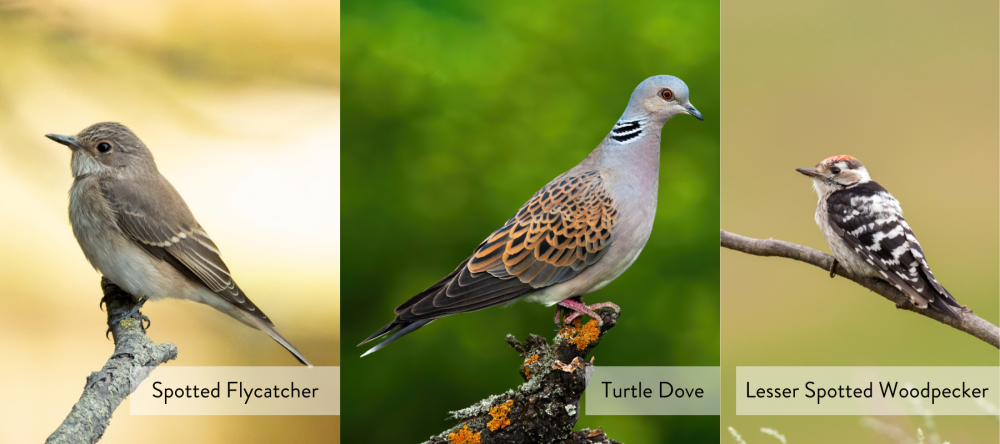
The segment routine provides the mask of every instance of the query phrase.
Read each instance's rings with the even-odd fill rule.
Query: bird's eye
[[[112,148],[110,144],[106,142],[102,142],[97,145],[97,150],[102,153],[106,153],[110,151],[111,151]]]
[[[671,100],[675,97],[674,96],[673,92],[669,89],[662,89],[659,94],[662,99],[666,100]]]
[[[838,167],[833,167],[831,170],[833,174],[839,174],[841,171],[842,170]]]

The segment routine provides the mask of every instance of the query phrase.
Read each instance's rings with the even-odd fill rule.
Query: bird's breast
[[[74,234],[85,256],[92,266],[113,282],[133,295],[147,295],[147,290],[155,259],[121,232],[115,221],[115,214],[101,192],[99,181],[90,175],[75,180],[70,192],[69,216]]]
[[[655,218],[657,203],[657,178],[636,174],[609,181],[608,188],[618,212],[618,217],[611,233],[611,238],[605,254],[600,260],[581,275],[581,288],[576,289],[580,295],[596,291],[604,287],[624,273],[638,258],[650,237]]]

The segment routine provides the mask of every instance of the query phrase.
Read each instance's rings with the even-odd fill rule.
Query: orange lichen
[[[462,427],[464,428],[448,435],[449,444],[481,444],[480,432],[473,432],[468,429],[468,424]]]
[[[583,351],[589,345],[600,337],[600,330],[598,320],[592,320],[581,327],[579,318],[570,325],[565,325],[559,334],[567,338],[568,342],[576,345],[579,351]]]
[[[539,359],[539,355],[534,355],[529,358],[530,359],[525,360],[523,364],[525,367],[535,362]],[[531,376],[530,373],[530,369],[526,368],[524,373],[526,380],[530,380]]]
[[[489,413],[493,418],[487,425],[490,431],[495,431],[510,425],[511,421],[507,418],[507,414],[510,412],[510,408],[513,404],[513,400],[508,400],[503,404],[492,407]]]

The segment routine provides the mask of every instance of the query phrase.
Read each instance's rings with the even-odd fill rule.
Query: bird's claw
[[[838,261],[835,257],[829,271],[830,273],[830,277],[835,279],[836,275],[836,270],[838,265]]]
[[[599,327],[603,326],[603,319],[594,311],[600,308],[611,307],[616,313],[620,313],[620,307],[613,303],[607,302],[590,305],[589,306],[575,300],[568,299],[558,303],[559,307],[566,307],[574,312],[562,319],[562,324],[569,324],[578,317],[585,314],[598,322]],[[557,311],[556,323],[559,324],[559,311]]]
[[[112,331],[112,326],[118,324],[122,321],[129,318],[136,318],[143,322],[140,325],[144,332],[151,326],[151,320],[146,316],[139,312],[142,306],[148,301],[148,297],[141,297],[129,311],[120,315],[109,321],[109,326],[106,332],[106,339]],[[102,303],[106,303],[108,301],[103,300],[108,297],[102,298]]]
[[[113,293],[111,292],[105,292],[99,302],[99,309],[104,310],[106,305],[108,305],[109,302]]]

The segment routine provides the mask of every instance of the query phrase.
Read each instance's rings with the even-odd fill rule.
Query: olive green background
[[[722,105],[727,118],[722,134],[722,229],[757,238],[772,237],[830,251],[813,219],[817,199],[809,179],[794,171],[795,167],[811,167],[828,156],[847,154],[860,158],[874,178],[898,198],[938,280],[963,304],[994,324],[1000,320],[998,289],[998,188],[998,140],[1000,113],[998,102],[998,6],[996,2],[878,2],[846,1],[800,2],[782,1],[722,1]],[[999,351],[973,337],[913,313],[896,310],[890,302],[843,278],[830,279],[825,271],[790,259],[762,258],[726,250],[721,251],[723,392],[734,391],[735,366],[765,365],[808,366],[879,366],[998,365]],[[898,443],[863,426],[860,417],[783,417],[735,416],[735,397],[723,398],[722,442],[733,442],[725,428],[733,425],[750,444],[778,442],[758,431],[762,427],[777,428],[792,443]],[[1000,443],[996,417],[934,417],[939,437],[954,443]],[[927,427],[920,417],[883,417],[878,419],[905,432],[915,443],[916,427]]]
[[[391,320],[394,307],[447,274],[542,185],[580,161],[600,142],[620,116],[634,87],[648,76],[672,73],[689,85],[692,103],[706,116],[704,122],[682,115],[666,124],[663,134],[659,207],[652,236],[640,259],[616,282],[584,299],[591,303],[611,300],[622,306],[622,319],[593,354],[598,365],[718,365],[719,324],[718,267],[719,5],[711,2],[378,2],[347,1],[342,4],[343,128],[342,138],[343,330],[343,436],[345,442],[419,442],[454,425],[447,412],[465,407],[489,395],[515,388],[522,381],[517,370],[522,361],[503,339],[508,332],[522,339],[530,333],[553,336],[553,308],[523,303],[440,319],[363,360],[357,357],[368,348],[354,345]],[[580,417],[577,428],[603,426],[610,437],[630,443],[714,441],[718,435],[718,417]]]

